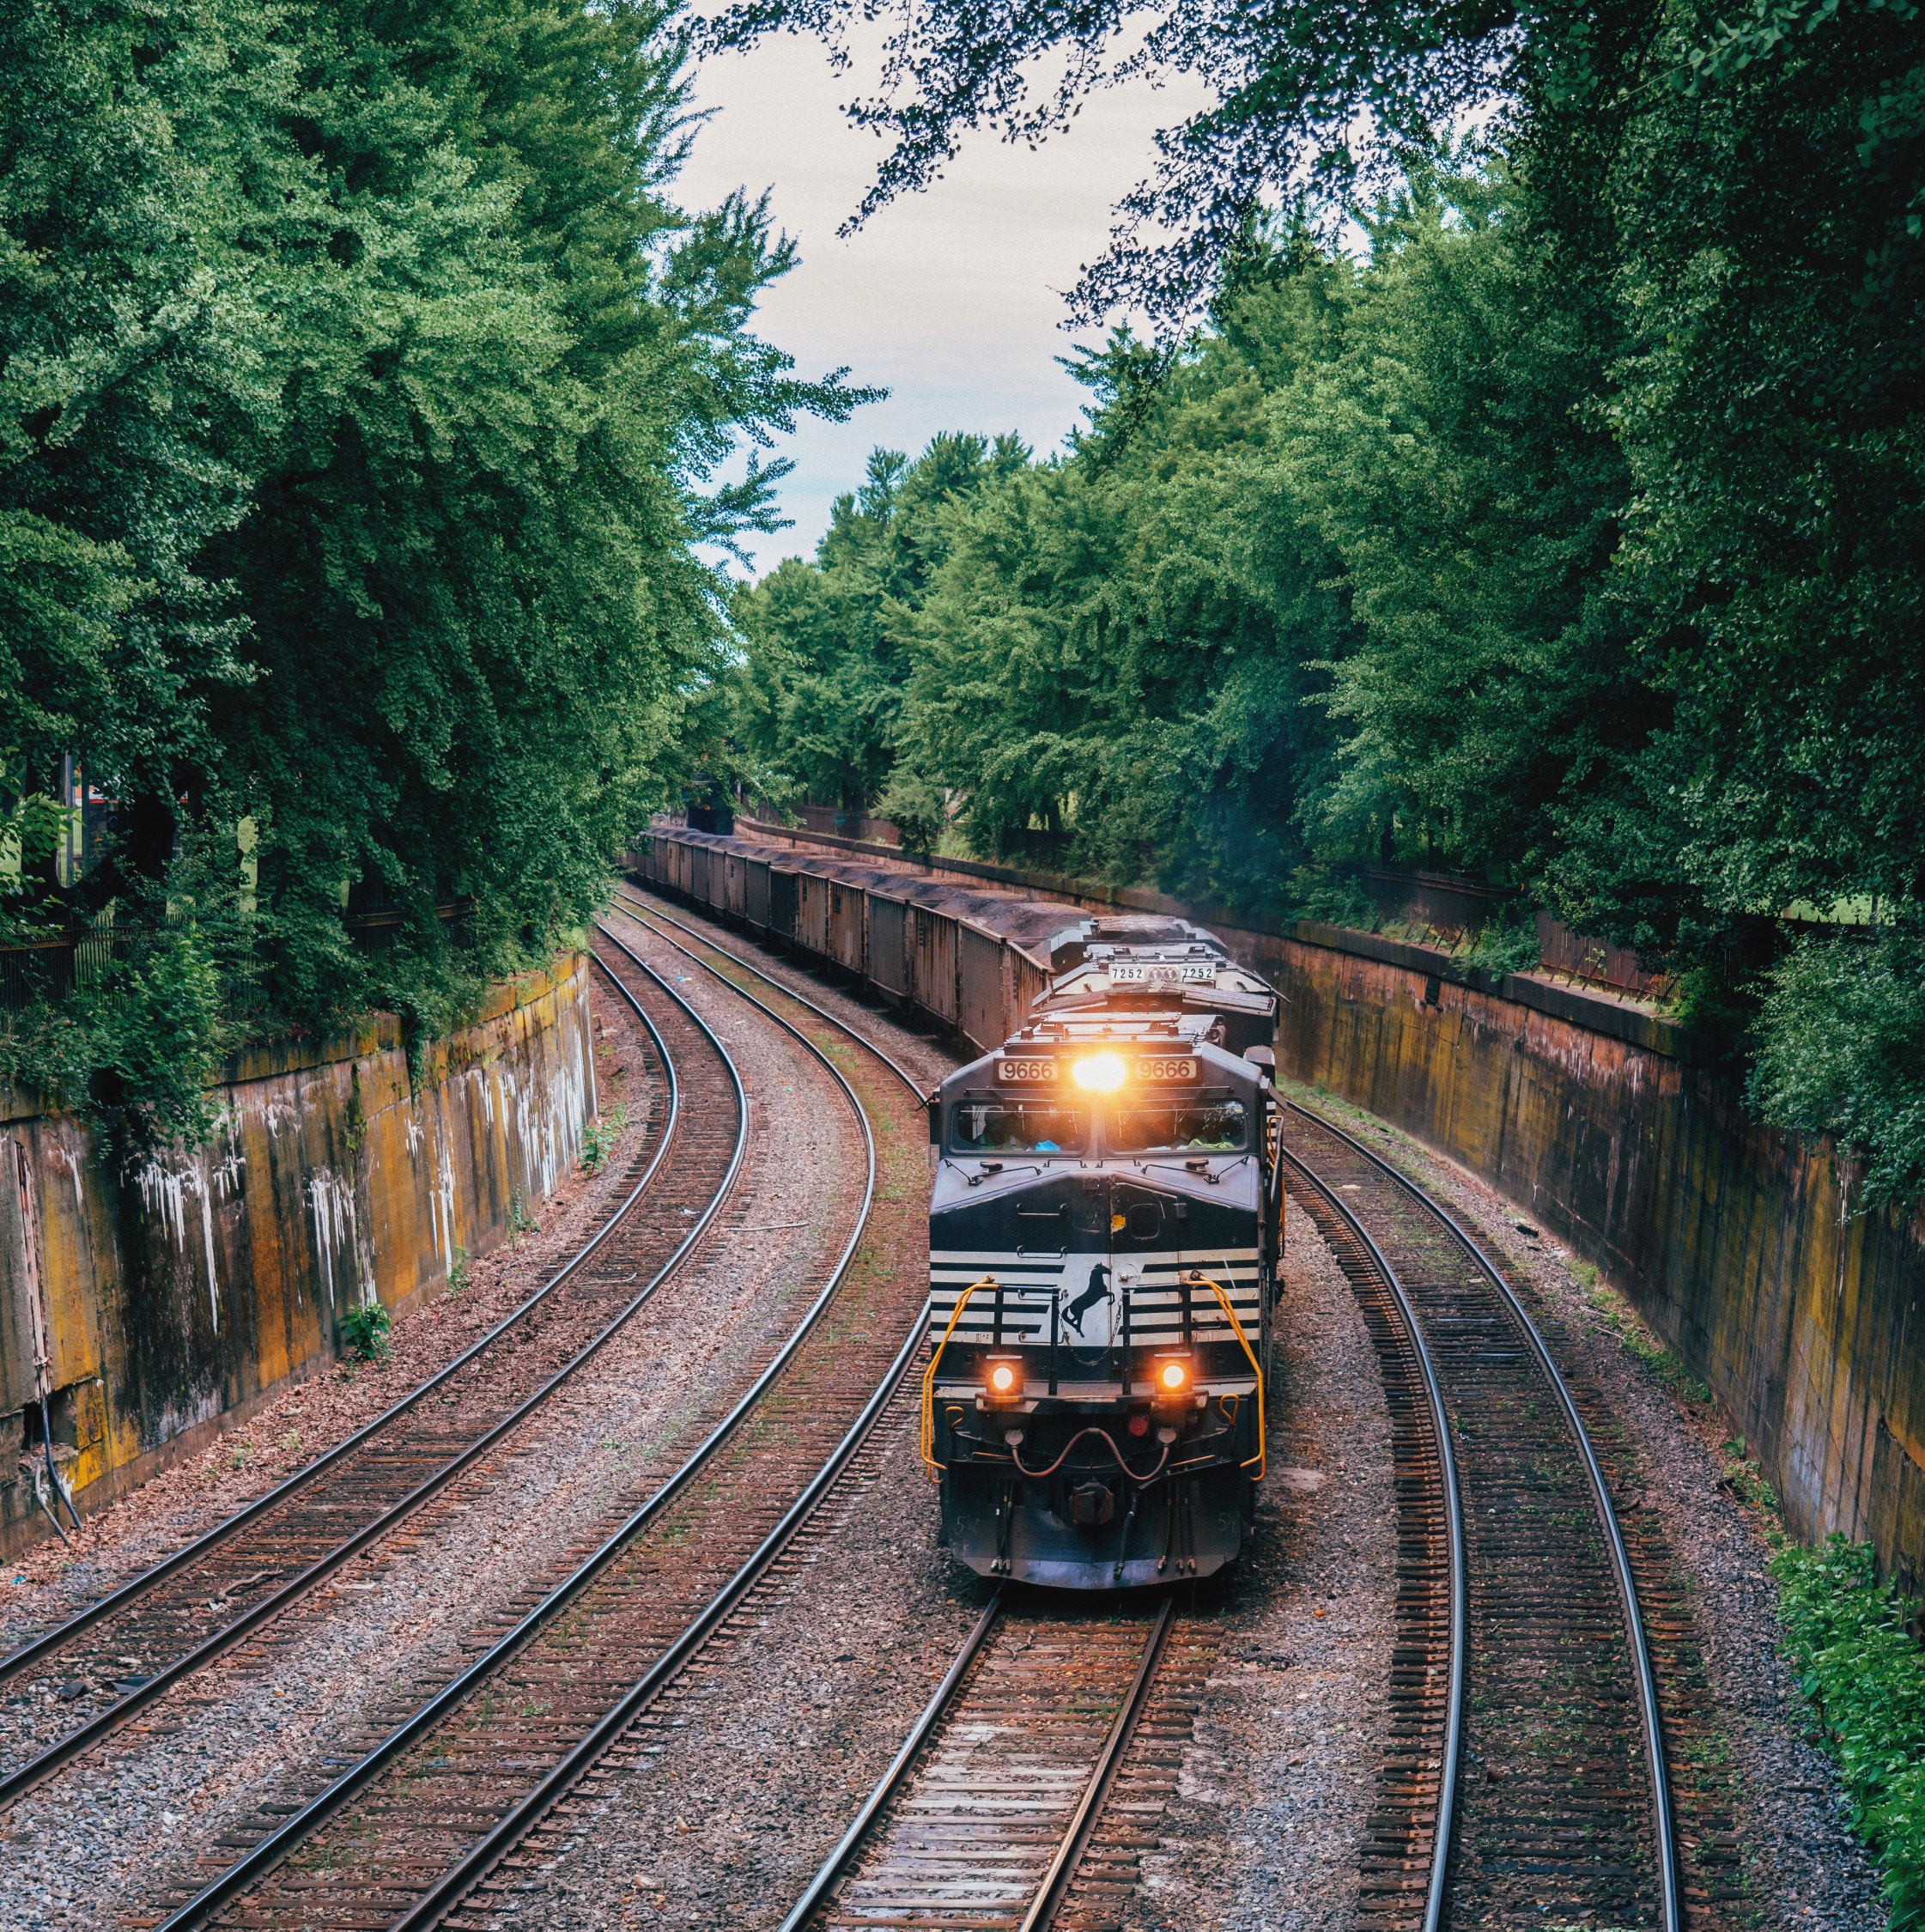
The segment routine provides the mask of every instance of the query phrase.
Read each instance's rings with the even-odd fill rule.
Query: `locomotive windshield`
[[[1074,1153],[1082,1151],[1087,1133],[1084,1111],[1048,1100],[964,1099],[952,1111],[951,1151],[966,1153]]]
[[[1109,1151],[1120,1154],[1180,1151],[1236,1151],[1245,1146],[1246,1109],[1237,1099],[1200,1097],[1180,1099],[1169,1097],[1119,1104],[1113,1110],[1107,1123],[1106,1139]]]

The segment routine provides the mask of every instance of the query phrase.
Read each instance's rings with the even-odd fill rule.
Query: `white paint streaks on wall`
[[[579,1154],[586,1113],[588,1084],[583,1066],[574,1054],[562,1051],[554,1054],[553,1070],[544,1087],[531,1079],[525,1086],[508,1074],[502,1075],[503,1098],[521,1154],[525,1193],[531,1200],[551,1193]]]
[[[308,1179],[307,1192],[315,1242],[317,1273],[325,1290],[331,1313],[335,1304],[335,1284],[337,1267],[344,1260],[349,1270],[348,1285],[355,1302],[367,1303],[377,1298],[373,1267],[363,1253],[354,1183],[325,1165],[317,1167]]]
[[[219,1334],[219,1291],[212,1224],[211,1198],[213,1188],[203,1159],[197,1158],[185,1167],[171,1168],[158,1157],[149,1157],[133,1175],[148,1215],[157,1215],[172,1245],[185,1252],[187,1242],[188,1201],[191,1200],[198,1203],[205,1273],[214,1331]],[[233,1164],[237,1171],[240,1163],[237,1157]]]

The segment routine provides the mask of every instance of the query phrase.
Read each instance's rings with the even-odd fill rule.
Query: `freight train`
[[[929,1104],[933,1160],[927,1351],[921,1378],[920,1449],[939,1491],[944,1539],[978,1573],[1057,1588],[1108,1590],[1207,1576],[1237,1558],[1264,1468],[1265,1395],[1284,1233],[1273,1054],[1277,994],[1205,931],[1181,920],[1141,914],[1079,918],[1066,907],[967,892],[946,883],[680,829],[656,832],[641,868],[652,880],[915,1007],[960,1034],[981,1055],[944,1079]]]

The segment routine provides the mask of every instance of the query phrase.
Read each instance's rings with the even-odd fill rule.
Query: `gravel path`
[[[278,1789],[306,1789],[392,1698],[412,1702],[451,1675],[491,1614],[565,1564],[568,1546],[593,1524],[614,1521],[694,1440],[698,1420],[743,1381],[742,1360],[759,1335],[788,1326],[846,1239],[860,1176],[846,1103],[812,1058],[720,988],[692,974],[679,989],[715,1024],[737,1060],[752,1103],[747,1168],[714,1236],[586,1370],[495,1454],[455,1483],[399,1534],[148,1715],[21,1803],[5,1822],[9,1855],[0,1868],[0,1928],[102,1924],[115,1908],[137,1911],[157,1873],[179,1877]],[[665,951],[658,963],[671,982],[688,969]],[[769,1223],[797,1224],[777,1242],[762,1231]]]
[[[1725,1486],[1720,1449],[1732,1431],[1715,1406],[1685,1401],[1624,1344],[1609,1317],[1614,1310],[1555,1242],[1521,1231],[1530,1218],[1478,1179],[1374,1119],[1321,1094],[1300,1094],[1452,1207],[1518,1285],[1528,1285],[1561,1332],[1559,1359],[1588,1383],[1636,1444],[1643,1480],[1680,1569],[1703,1651],[1715,1724],[1729,1748],[1745,1901],[1736,1917],[1760,1926],[1872,1932],[1887,1923],[1874,1866],[1848,1826],[1845,1801],[1833,1765],[1807,1738],[1807,1719],[1791,1674],[1776,1653],[1777,1587],[1768,1573],[1764,1522]]]
[[[873,1480],[843,1496],[812,1546],[745,1607],[686,1677],[648,1711],[630,1735],[631,1761],[611,1766],[598,1791],[574,1800],[520,1861],[489,1922],[505,1927],[598,1928],[635,1922],[734,1929],[776,1925],[887,1764],[978,1613],[987,1591],[935,1546],[933,1510],[907,1406],[892,1420]]]

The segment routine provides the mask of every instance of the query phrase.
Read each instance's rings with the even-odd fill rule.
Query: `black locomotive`
[[[1264,1466],[1264,1393],[1283,1230],[1272,1056],[1278,999],[1267,983],[1231,962],[1213,936],[1178,919],[1086,919],[1051,943],[1052,978],[1022,1032],[944,1080],[931,1102],[931,1137],[938,1150],[932,1201],[929,1352],[922,1389],[922,1452],[939,1489],[945,1540],[979,1573],[1072,1589],[1113,1589],[1207,1575],[1237,1557]]]

